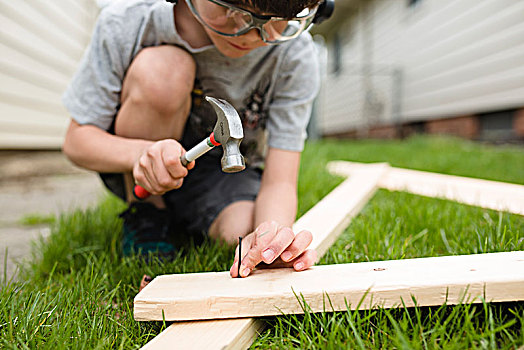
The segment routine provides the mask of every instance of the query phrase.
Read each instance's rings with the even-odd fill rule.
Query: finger
[[[258,265],[257,264],[257,269],[266,269],[281,268],[288,267],[286,268],[293,267],[293,261],[289,262],[284,262],[279,256],[273,263],[269,264],[262,262]]]
[[[293,231],[288,227],[282,227],[277,233],[273,239],[269,244],[267,248],[262,251],[262,255],[263,261],[267,264],[271,264],[277,258],[291,245],[295,238]]]
[[[280,256],[283,261],[286,262],[290,261],[294,259],[303,253],[311,243],[313,239],[313,237],[310,231],[303,230],[298,233],[295,237],[292,243],[285,249]]]
[[[254,246],[260,249],[264,249],[268,247],[271,242],[275,237],[279,231],[280,227],[278,223],[274,221],[267,221],[269,222],[264,222],[257,227],[253,233],[254,237]]]
[[[145,168],[143,172],[146,180],[145,182],[147,187],[143,187],[147,189],[148,189],[149,192],[154,195],[160,195],[166,192],[158,183],[158,182],[154,173],[154,170],[152,169],[153,165],[150,165],[146,170]]]
[[[180,158],[183,153],[183,150],[178,144],[176,148],[175,145],[168,144],[168,145],[162,148],[161,155],[162,160],[165,167],[171,178],[175,179],[179,179],[184,177],[187,175],[188,171],[186,167],[182,165]]]
[[[195,160],[187,164],[186,168],[189,170],[193,169],[195,166],[196,162]]]
[[[160,191],[165,192],[172,189],[179,188],[181,185],[181,179],[177,178],[173,178],[167,169],[162,159],[153,159],[152,166],[152,176]]]
[[[141,186],[145,189],[152,194],[156,194],[156,189],[150,175],[151,171],[150,170],[150,162],[149,158],[145,156],[141,156],[138,162],[138,166],[137,168],[136,175],[134,175],[136,184]]]
[[[188,175],[188,170],[181,164],[180,157],[180,146],[177,144],[172,145],[166,142],[160,152],[160,161],[158,164],[158,172],[155,172],[160,185],[164,188],[165,191],[180,188],[183,182],[183,178]]]
[[[272,221],[273,222],[265,222],[259,225],[255,231],[251,234],[253,242],[250,245],[246,253],[242,258],[240,272],[241,277],[245,277],[249,275],[256,265],[263,261],[262,256],[262,250],[265,250],[276,234],[279,227],[276,222]],[[244,251],[244,244],[243,246],[243,253]]]
[[[315,264],[317,258],[317,254],[315,250],[307,250],[299,256],[293,263],[293,267],[295,271],[301,271],[305,270],[309,268]]]
[[[244,244],[242,244],[242,258],[240,262],[240,277],[247,277],[262,260],[262,251],[269,243],[274,236],[278,228],[278,224],[274,222],[260,224],[255,231],[245,238],[250,238],[250,242],[246,250]]]

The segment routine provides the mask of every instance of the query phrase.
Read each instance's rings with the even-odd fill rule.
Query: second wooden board
[[[328,248],[365,204],[377,189],[377,183],[390,166],[386,164],[374,164],[354,172],[351,177],[343,182],[299,219],[293,226],[295,233],[305,228],[312,231],[314,238],[310,247],[316,249],[319,257],[323,255]],[[178,349],[246,349],[258,333],[264,327],[264,323],[254,318],[240,318],[238,319],[205,321],[175,322],[145,346],[142,349],[172,349],[174,343]]]
[[[448,175],[391,167],[385,176],[380,179],[379,187],[393,191],[403,191],[428,197],[443,198],[466,204],[495,210],[506,211],[517,214],[524,215],[524,186],[522,185],[464,177]],[[328,164],[329,171],[343,176],[348,176],[374,164],[357,163],[342,161],[335,161]]]
[[[348,304],[353,310],[361,302],[361,308],[370,308],[376,306],[393,307],[403,302],[408,306],[414,305],[413,296],[419,306],[441,305],[445,303],[456,304],[463,301],[480,302],[482,297],[488,301],[509,301],[524,300],[524,251],[513,252],[383,261],[347,264],[316,266],[304,272],[296,273],[290,269],[258,270],[250,277],[242,279],[232,279],[227,272],[168,275],[158,277],[134,299],[134,315],[137,320],[175,320],[215,319],[304,313],[299,298],[305,300],[313,312],[346,310]]]

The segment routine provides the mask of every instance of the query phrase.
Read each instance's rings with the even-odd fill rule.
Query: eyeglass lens
[[[210,28],[220,33],[228,35],[235,35],[243,32],[247,32],[249,28],[257,27],[256,22],[250,13],[230,8],[229,7],[206,0],[193,0],[191,2],[201,18]],[[270,42],[284,40],[294,37],[297,33],[304,29],[305,23],[301,20],[286,20],[272,19],[261,25],[263,40]]]

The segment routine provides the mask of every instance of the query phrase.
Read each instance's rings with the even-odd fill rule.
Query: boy
[[[294,233],[290,228],[296,215],[297,196],[296,190],[299,161],[312,102],[319,86],[318,67],[314,46],[307,30],[313,22],[320,0],[273,1],[269,0],[180,0],[176,5],[159,0],[121,0],[105,8],[98,19],[90,45],[76,74],[62,99],[72,118],[63,147],[64,152],[76,165],[99,172],[107,188],[130,203],[128,210],[121,214],[124,220],[123,254],[156,252],[170,257],[175,250],[172,237],[208,233],[210,237],[234,244],[239,236],[243,236],[240,276],[245,278],[261,262],[275,266],[291,266],[298,271],[309,268],[316,261],[316,251],[307,249],[313,238],[309,231]],[[245,137],[240,147],[248,169],[236,174],[222,174],[220,166],[221,149],[215,149],[185,167],[179,162],[180,155],[210,134],[216,119],[215,113],[203,97],[208,96],[225,99],[237,109],[243,122]],[[143,202],[133,201],[131,193],[136,183],[154,195]],[[238,249],[230,275],[237,278]]]

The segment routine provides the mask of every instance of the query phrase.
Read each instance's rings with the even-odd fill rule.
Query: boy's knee
[[[221,211],[221,212],[211,225],[209,229],[210,238],[219,239],[228,243],[228,244],[235,245],[238,241],[238,236],[243,236],[254,230],[254,217],[255,203],[252,201],[239,201],[231,204]]]
[[[187,102],[192,91],[195,77],[196,65],[191,55],[183,49],[173,46],[164,45],[164,46],[151,47],[143,49],[135,58],[129,68],[123,83],[122,100],[123,104],[129,99],[134,103],[147,105],[161,112],[173,113],[177,111],[181,108],[187,107]]]

